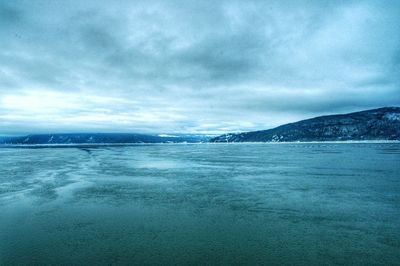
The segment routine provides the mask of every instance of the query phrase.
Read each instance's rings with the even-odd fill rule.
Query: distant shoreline
[[[183,142],[171,143],[111,143],[91,143],[51,144],[0,144],[0,148],[83,148],[106,147],[125,147],[134,146],[175,145],[202,145],[206,144],[217,145],[224,145],[228,144],[233,145],[246,145],[251,144],[256,145],[265,144],[269,145],[290,144],[396,144],[400,143],[400,140],[349,140],[345,141],[314,141],[274,142],[207,142],[187,143]]]

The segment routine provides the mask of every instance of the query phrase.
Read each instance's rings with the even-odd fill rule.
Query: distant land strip
[[[23,136],[10,136],[0,137],[0,146],[20,145],[41,145],[44,147],[60,145],[63,147],[76,145],[92,147],[99,144],[114,146],[133,144],[178,143],[225,143],[248,142],[331,142],[400,141],[400,107],[383,107],[383,108],[368,110],[345,114],[339,114],[317,117],[292,123],[282,125],[272,129],[238,133],[229,133],[214,137],[209,135],[193,134],[161,134],[157,135],[130,133],[68,133],[46,134],[34,134]]]

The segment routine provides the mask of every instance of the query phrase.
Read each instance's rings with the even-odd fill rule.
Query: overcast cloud
[[[400,1],[162,1],[16,1],[0,0],[0,134],[15,134],[45,132],[166,132],[218,133],[264,129],[300,119],[325,114],[354,111],[376,107],[400,105]]]

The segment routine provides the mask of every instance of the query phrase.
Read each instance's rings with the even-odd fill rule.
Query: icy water
[[[400,144],[391,143],[365,144],[312,144],[168,144],[113,147],[23,148],[0,148],[0,265],[279,265],[400,265]]]

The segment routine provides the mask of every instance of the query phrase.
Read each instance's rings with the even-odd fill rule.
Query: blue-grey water
[[[400,143],[360,143],[352,144],[330,143],[297,144],[177,144],[52,148],[0,148],[0,265],[313,265],[400,265]]]

